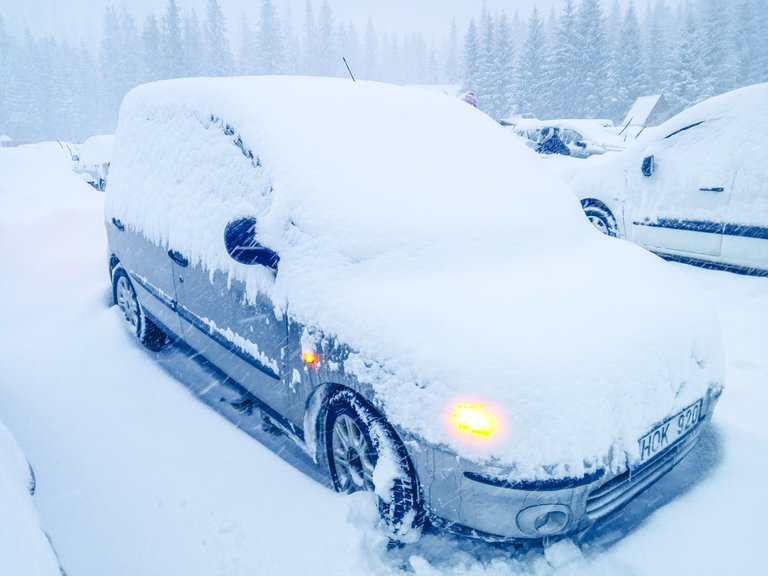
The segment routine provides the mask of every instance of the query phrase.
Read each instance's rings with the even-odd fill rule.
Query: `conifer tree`
[[[462,75],[460,63],[459,49],[458,30],[455,18],[453,18],[450,23],[445,55],[445,79],[450,84],[460,84]]]
[[[257,42],[258,57],[257,62],[257,69],[259,74],[275,74],[279,72],[282,66],[282,41],[280,31],[280,25],[275,8],[271,0],[262,0],[259,16]]]
[[[470,20],[464,42],[464,68],[463,79],[465,88],[469,90],[476,90],[480,82],[480,77],[479,54],[480,46],[477,28],[474,18]]]
[[[495,92],[498,96],[498,106],[495,117],[499,119],[511,115],[515,109],[514,79],[515,71],[515,57],[510,25],[506,14],[502,11],[498,18],[494,50],[497,67],[495,77]]]
[[[577,73],[579,62],[579,56],[583,40],[576,35],[576,15],[573,0],[565,0],[562,13],[557,25],[549,54],[546,80],[550,103],[549,112],[553,117],[562,118],[568,118],[575,116],[574,89],[578,82]]]
[[[317,48],[318,52],[317,65],[317,73],[322,76],[332,76],[339,75],[343,66],[340,55],[337,62],[338,46],[338,40],[336,32],[336,27],[331,7],[327,0],[324,0],[321,6],[318,19],[317,38]],[[346,75],[346,68],[344,72]]]
[[[538,9],[534,8],[529,21],[528,30],[519,65],[519,104],[521,112],[535,114],[544,116],[549,104],[546,91],[545,70],[546,38],[543,25]]]
[[[364,43],[363,70],[364,78],[369,79],[377,78],[379,73],[379,51],[378,40],[373,21],[370,17],[367,22]]]
[[[500,113],[502,95],[496,92],[496,76],[498,65],[496,61],[495,40],[495,23],[492,15],[484,2],[481,17],[479,63],[479,76],[475,91],[479,108],[493,117],[497,117]]]
[[[147,82],[157,80],[163,78],[161,39],[160,29],[156,18],[154,14],[150,14],[145,20],[142,33],[142,79]]]
[[[577,34],[583,39],[577,71],[578,79],[574,92],[574,98],[576,103],[575,112],[577,116],[585,118],[593,118],[605,116],[605,104],[610,97],[607,92],[606,79],[609,73],[608,58],[602,13],[599,0],[583,0],[577,12]]]
[[[195,10],[191,9],[184,17],[184,40],[185,54],[186,72],[188,76],[195,77],[201,75],[203,63],[203,49],[202,34],[199,20]]]
[[[204,47],[203,74],[211,76],[223,76],[232,74],[234,66],[232,53],[227,35],[225,20],[218,0],[207,0],[206,17],[204,28]]]
[[[161,52],[164,78],[176,78],[184,76],[186,67],[183,58],[184,54],[181,27],[181,17],[180,12],[175,0],[167,0],[166,9],[162,19],[162,31]]]
[[[630,2],[620,29],[620,40],[614,50],[618,66],[615,72],[616,83],[613,92],[614,101],[607,109],[607,116],[615,120],[619,120],[639,96],[647,95],[648,83],[642,50],[639,24],[633,2]]]

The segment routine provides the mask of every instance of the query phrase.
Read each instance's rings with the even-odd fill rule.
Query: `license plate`
[[[666,420],[638,440],[640,452],[640,463],[644,463],[663,451],[669,446],[682,437],[695,427],[701,416],[702,399],[701,399]]]

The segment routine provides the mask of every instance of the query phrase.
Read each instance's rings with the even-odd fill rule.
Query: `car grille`
[[[629,470],[611,479],[590,493],[587,499],[586,508],[586,515],[591,520],[599,519],[624,505],[637,495],[662,477],[690,452],[698,440],[701,428],[699,426],[666,450],[641,467],[634,470]]]

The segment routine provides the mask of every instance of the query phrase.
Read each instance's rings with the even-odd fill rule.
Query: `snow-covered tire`
[[[589,221],[600,231],[608,236],[615,237],[618,235],[618,228],[616,220],[611,211],[603,203],[582,202],[583,210]]]
[[[390,539],[396,542],[407,543],[418,540],[425,521],[424,504],[414,467],[405,447],[390,424],[366,401],[350,389],[340,389],[331,395],[326,405],[324,433],[327,461],[330,475],[337,492],[350,493],[363,490],[373,491],[377,494],[379,513],[387,525]]]
[[[113,300],[121,312],[124,318],[129,324],[138,341],[150,351],[159,351],[169,343],[169,337],[152,321],[146,315],[137,297],[136,292],[126,272],[122,267],[118,266],[113,273],[112,287],[113,291]]]

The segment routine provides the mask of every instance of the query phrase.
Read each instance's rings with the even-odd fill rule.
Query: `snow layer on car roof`
[[[337,337],[356,351],[343,367],[372,385],[390,421],[428,441],[448,446],[471,460],[514,465],[517,475],[530,478],[583,473],[586,466],[601,465],[611,450],[637,457],[637,440],[649,426],[702,396],[709,382],[720,378],[718,350],[710,319],[695,295],[680,296],[691,288],[663,262],[637,248],[601,236],[584,217],[575,196],[527,149],[481,112],[456,99],[427,91],[350,80],[271,77],[179,80],[141,86],[127,95],[121,110],[107,202],[107,217],[115,216],[159,244],[183,251],[190,260],[246,282],[248,292],[264,291],[293,318],[329,337]],[[234,263],[224,251],[223,230],[229,219],[246,214],[258,216],[260,241],[281,255],[279,274]],[[445,422],[446,410],[459,401],[490,403],[502,415],[506,430],[494,442],[478,445],[454,436]]]

